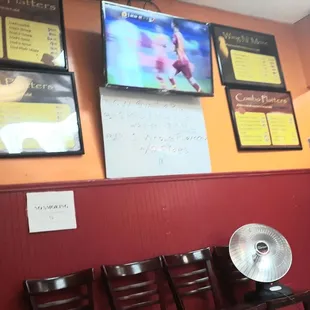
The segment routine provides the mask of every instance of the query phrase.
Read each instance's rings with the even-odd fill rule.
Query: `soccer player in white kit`
[[[135,25],[127,20],[128,13],[123,11],[122,13],[116,11],[117,17],[114,21],[109,24],[107,28],[107,32],[109,37],[108,46],[108,52],[107,59],[109,68],[107,69],[113,74],[116,84],[132,87],[143,87],[142,75],[141,72],[139,58],[139,51],[141,34],[139,28]]]
[[[162,27],[157,25],[156,28],[157,33],[155,38],[153,41],[153,47],[155,54],[155,66],[156,78],[159,82],[161,88],[166,89],[165,76],[168,81],[169,79],[169,75],[167,71],[169,71],[167,69],[169,61],[168,56],[168,48],[171,44],[168,36],[164,34],[163,28]]]

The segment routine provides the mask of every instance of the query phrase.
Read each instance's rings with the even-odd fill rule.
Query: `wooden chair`
[[[36,280],[25,280],[23,284],[29,298],[31,307],[32,310],[45,309],[49,309],[51,308],[56,310],[57,308],[75,310],[94,310],[94,306],[92,284],[94,277],[94,273],[93,269],[88,269],[68,275],[51,278],[40,279]],[[51,294],[54,300],[42,303],[37,300],[43,297],[51,297]],[[56,298],[56,293],[68,293],[65,299]],[[74,297],[66,298],[69,294]]]
[[[221,302],[211,262],[211,253],[210,248],[206,248],[187,253],[167,256],[163,256],[163,261],[169,284],[178,310],[185,310],[183,299],[184,297],[196,294],[205,294],[211,291],[213,299],[216,309],[221,309]],[[185,268],[190,265],[195,270],[186,272],[181,272],[181,269]]]
[[[302,303],[305,310],[309,310],[310,308],[310,291],[306,291],[299,293],[295,293],[294,295],[288,296],[270,301],[267,302],[267,309],[270,310],[274,310],[292,305],[300,303]]]
[[[241,288],[249,290],[252,288],[254,289],[254,282],[240,273],[234,265],[230,258],[228,246],[215,246],[213,252],[213,261],[217,277],[219,280],[219,285],[223,296],[225,300],[229,306],[233,306],[237,305],[239,301],[237,296],[236,291]]]
[[[243,276],[234,266],[230,258],[228,246],[222,246],[220,247],[215,247],[213,253],[213,260],[219,275],[220,285],[227,300],[232,305],[239,305],[236,297],[234,293],[239,286],[246,284],[248,286],[248,290],[255,288],[250,286],[249,284],[254,284],[255,282]],[[294,294],[289,296],[285,296],[282,298],[278,298],[259,305],[260,307],[265,308],[269,310],[274,310],[291,305],[294,305],[298,303],[303,303],[305,310],[310,310],[310,291],[304,291],[302,292],[294,292]]]
[[[148,307],[156,304],[160,305],[161,310],[166,310],[163,296],[161,280],[162,282],[164,280],[164,276],[161,258],[157,256],[157,258],[150,259],[143,261],[130,263],[122,265],[110,266],[101,266],[103,282],[107,293],[110,306],[112,310],[124,310]]]

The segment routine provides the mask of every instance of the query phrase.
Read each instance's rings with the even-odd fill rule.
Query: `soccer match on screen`
[[[106,58],[107,84],[139,88],[170,90],[185,92],[198,93],[209,95],[213,94],[211,58],[210,35],[208,25],[203,23],[183,19],[155,12],[103,2],[103,16],[106,45]]]

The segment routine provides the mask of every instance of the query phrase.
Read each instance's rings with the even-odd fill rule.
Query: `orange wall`
[[[310,168],[310,152],[305,140],[310,134],[310,123],[307,118],[310,113],[309,95],[305,94],[307,86],[297,45],[295,41],[294,26],[267,21],[178,2],[174,0],[155,0],[163,12],[204,21],[221,23],[262,32],[273,33],[276,37],[280,56],[287,86],[296,100],[295,107],[304,150],[300,151],[257,153],[238,153],[236,147],[224,89],[220,82],[216,61],[213,54],[215,90],[215,97],[202,100],[209,140],[213,172],[224,172],[304,168]],[[99,179],[104,177],[104,162],[103,147],[100,129],[99,96],[98,88],[102,81],[101,73],[102,63],[102,55],[100,33],[100,16],[99,1],[79,0],[65,0],[64,5],[64,11],[70,71],[75,71],[85,148],[86,154],[80,157],[66,157],[19,159],[0,160],[0,184],[78,180]]]
[[[310,32],[309,34],[310,26],[310,15],[309,15],[298,22],[294,25],[297,44],[298,46],[301,58],[307,85],[310,90],[310,59],[309,55],[310,41]]]

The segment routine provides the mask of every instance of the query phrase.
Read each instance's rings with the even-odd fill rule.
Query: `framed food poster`
[[[8,69],[0,69],[0,157],[42,156],[80,154],[84,153],[80,121],[74,78],[74,74],[65,72],[61,73],[38,71],[28,71]]]
[[[62,0],[41,0],[37,1],[29,0],[0,0],[0,63],[21,65],[31,67],[38,67],[58,69],[66,69],[67,65],[62,4]]]
[[[275,39],[273,35],[266,34],[219,25],[213,24],[211,28],[221,77],[222,84],[236,87],[244,85],[251,86],[251,88],[277,90],[285,90],[286,88]]]
[[[242,89],[226,88],[234,131],[238,149],[241,150],[290,150],[298,150],[302,149],[300,138],[290,92],[276,92]]]

